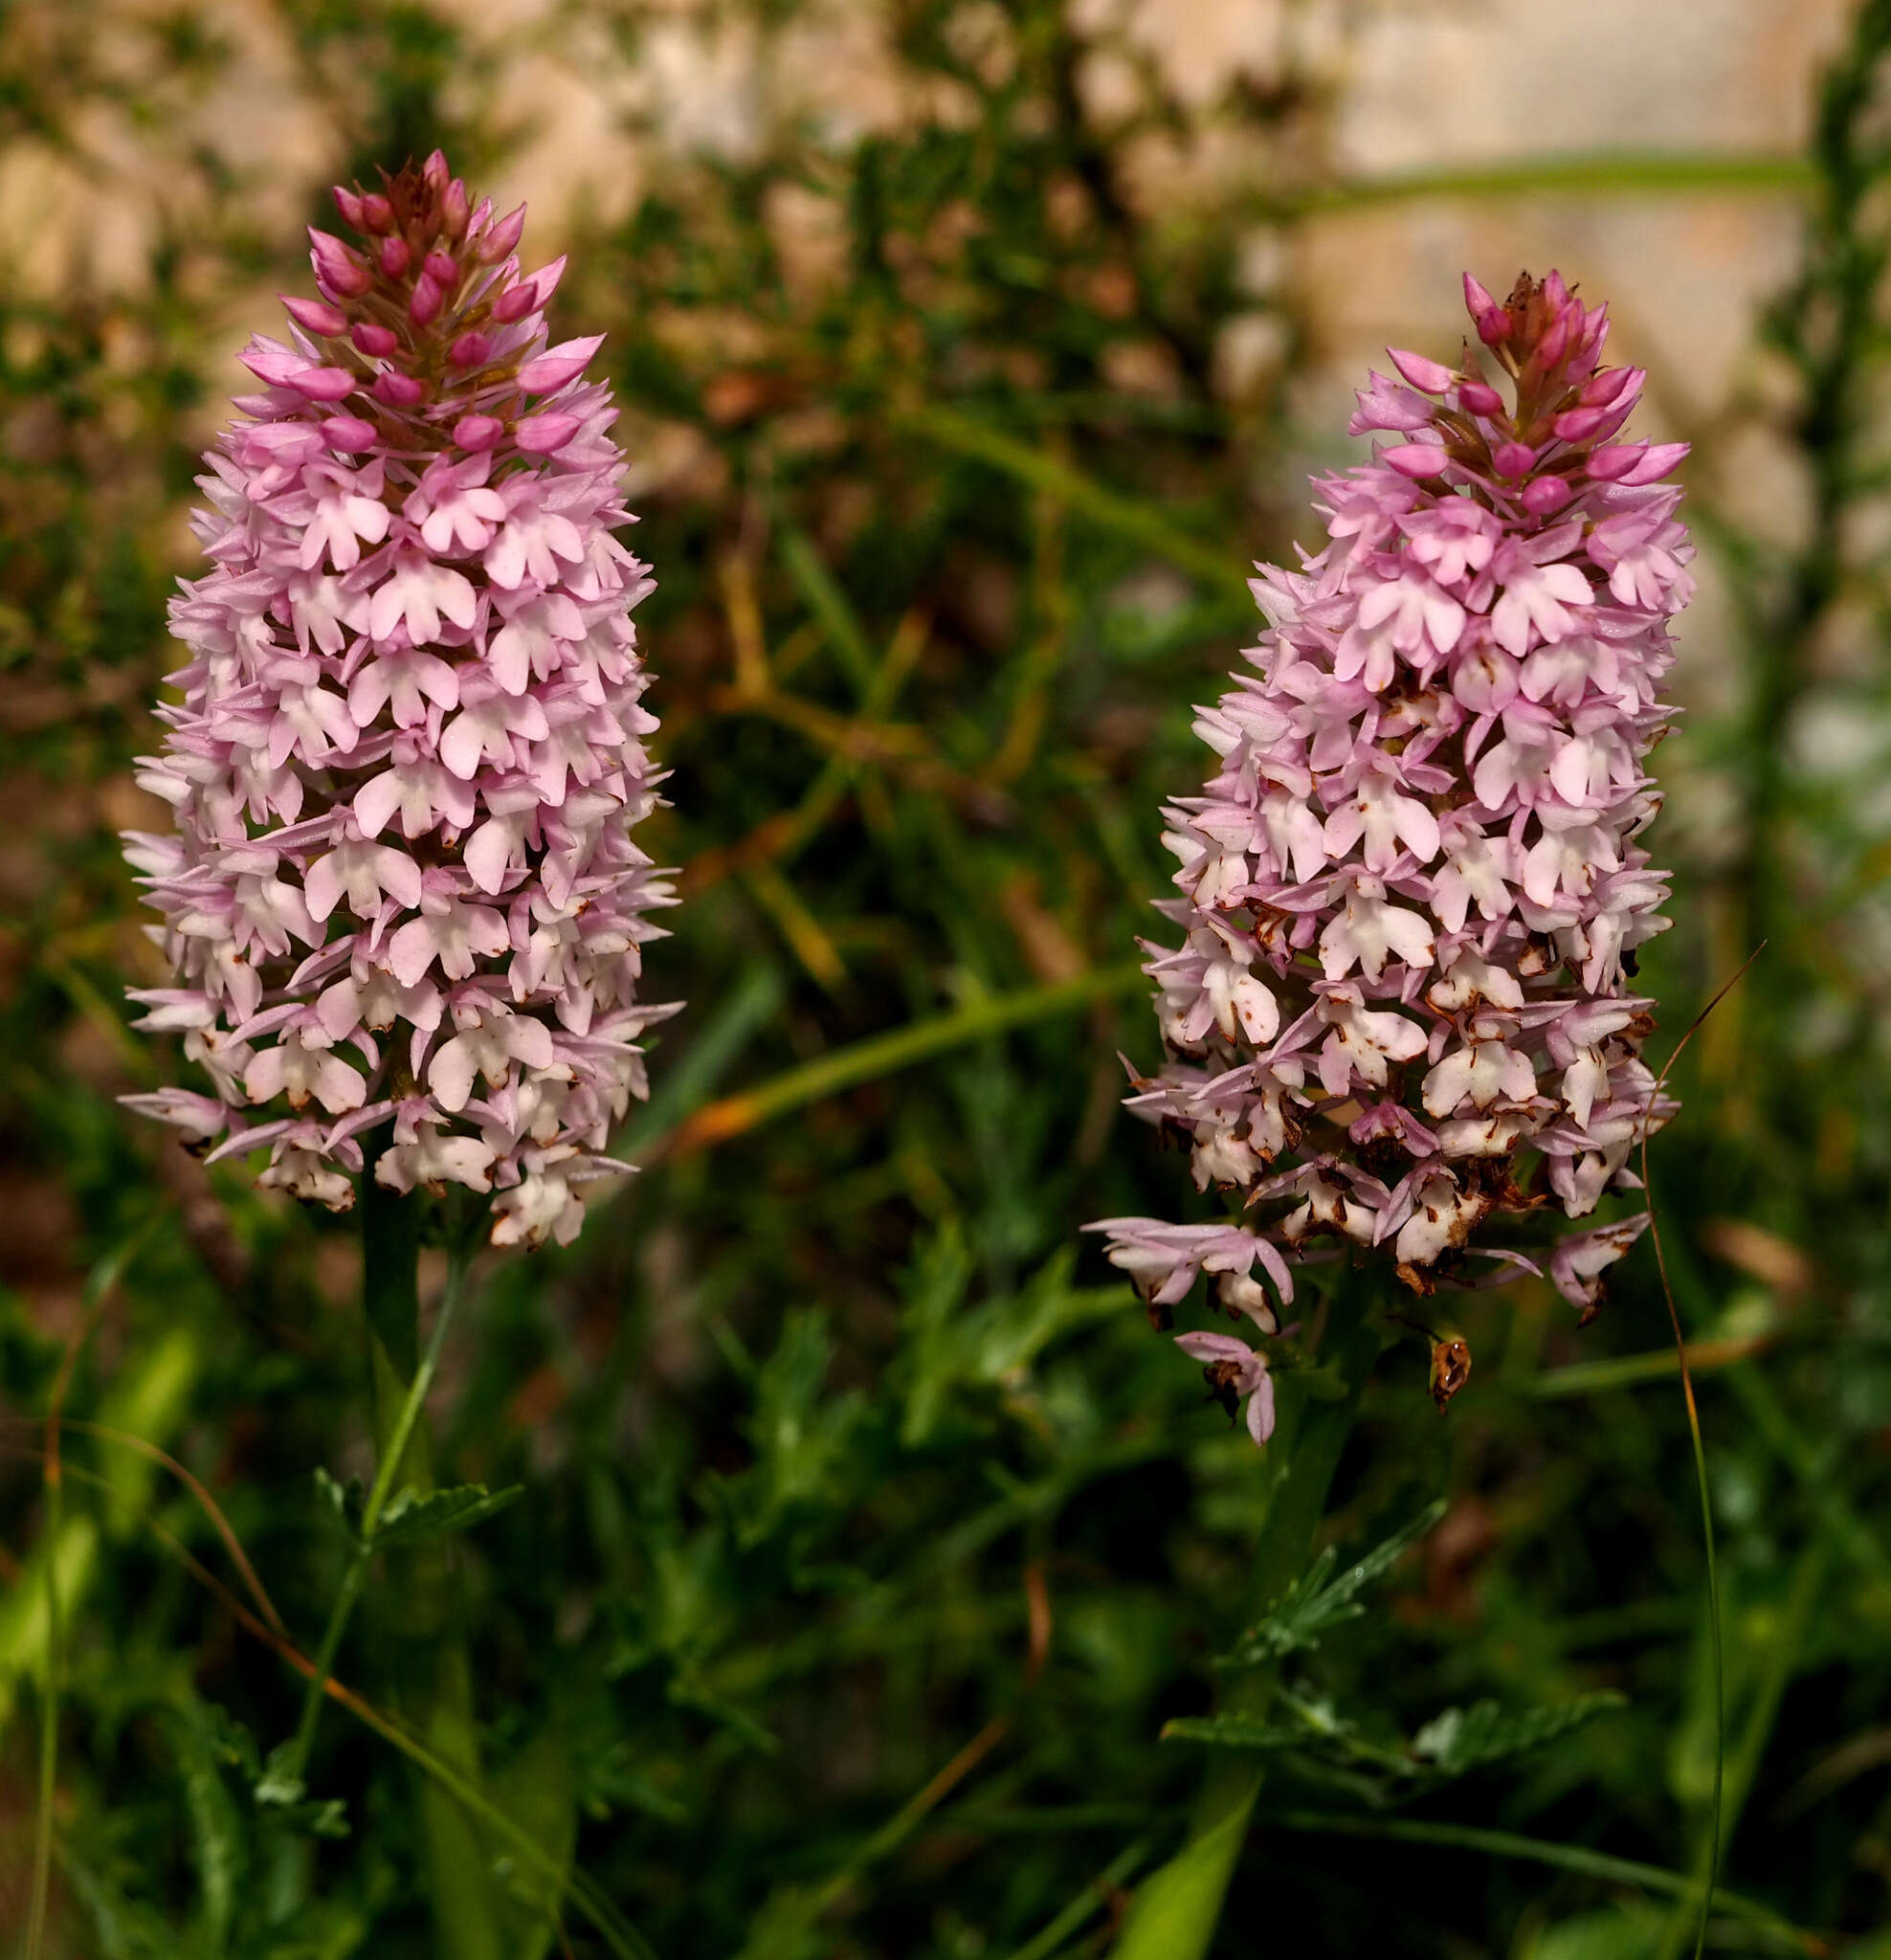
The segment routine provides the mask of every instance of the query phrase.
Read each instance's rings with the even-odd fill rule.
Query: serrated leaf
[[[189,1716],[223,1768],[235,1770],[246,1783],[254,1783],[260,1773],[260,1754],[254,1732],[218,1703],[194,1699],[189,1705]]]
[[[292,1820],[300,1830],[312,1837],[334,1840],[344,1840],[351,1835],[345,1802],[340,1799],[326,1799],[308,1802],[298,1807],[292,1815]]]
[[[1287,1727],[1249,1714],[1228,1713],[1205,1717],[1173,1719],[1165,1724],[1160,1733],[1163,1741],[1191,1742],[1218,1748],[1271,1751],[1296,1747],[1306,1740],[1301,1729]]]
[[[61,1875],[90,1919],[100,1960],[159,1960],[159,1956],[176,1952],[175,1934],[150,1906],[131,1898],[119,1889],[104,1872],[87,1862],[70,1844],[60,1849]]]
[[[1603,1711],[1626,1705],[1626,1697],[1613,1691],[1600,1691],[1577,1697],[1567,1704],[1506,1711],[1496,1701],[1481,1701],[1467,1708],[1450,1707],[1427,1725],[1412,1742],[1413,1754],[1430,1763],[1442,1776],[1453,1776],[1517,1756],[1568,1732]]]
[[[1398,1531],[1335,1575],[1338,1550],[1329,1546],[1217,1664],[1229,1667],[1259,1666],[1297,1650],[1317,1647],[1322,1637],[1334,1626],[1364,1613],[1356,1598],[1365,1588],[1387,1572],[1408,1548],[1425,1535],[1445,1513],[1446,1501],[1437,1500]]]
[[[524,1494],[524,1485],[515,1485],[494,1492],[477,1482],[420,1495],[406,1487],[388,1504],[372,1539],[375,1548],[421,1543],[475,1526],[507,1508]]]
[[[254,1788],[254,1799],[259,1806],[285,1807],[298,1803],[304,1794],[305,1785],[300,1777],[285,1773],[284,1766],[291,1756],[291,1744],[282,1744],[272,1750]]]
[[[220,1770],[227,1753],[194,1706],[175,1708],[166,1726],[182,1781],[200,1900],[198,1928],[205,1952],[219,1955],[226,1950],[234,1917],[239,1887],[249,1859],[242,1817]]]
[[[345,1804],[340,1799],[307,1800],[303,1780],[283,1772],[293,1745],[286,1743],[272,1750],[253,1790],[253,1799],[258,1807],[267,1810],[278,1826],[303,1835],[335,1839],[345,1838],[351,1834]]]

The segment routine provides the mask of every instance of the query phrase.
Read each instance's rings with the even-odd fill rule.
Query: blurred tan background
[[[1070,0],[1069,16],[1089,48],[1076,78],[1084,112],[1101,133],[1145,124],[1120,150],[1120,191],[1143,220],[1169,230],[1224,223],[1241,207],[1240,279],[1256,305],[1219,327],[1216,380],[1235,398],[1265,387],[1290,356],[1289,319],[1300,334],[1293,422],[1330,432],[1364,367],[1389,339],[1445,351],[1460,330],[1457,272],[1473,266],[1496,286],[1553,238],[1566,274],[1611,297],[1620,353],[1652,368],[1651,406],[1667,427],[1711,446],[1721,485],[1741,521],[1790,533],[1805,499],[1768,418],[1779,391],[1752,345],[1753,309],[1791,274],[1816,73],[1839,47],[1852,9],[1839,0]],[[223,230],[271,241],[293,231],[349,155],[362,119],[361,38],[320,33],[322,8],[228,0],[189,10],[109,0],[32,0],[8,11],[11,129],[0,150],[0,267],[21,298],[136,302],[165,244],[183,252],[183,290],[227,326],[195,349],[211,383],[185,433],[199,445],[219,422],[241,335],[275,319],[271,280],[232,287]],[[451,30],[456,44],[444,94],[454,118],[498,141],[487,182],[500,201],[528,200],[537,250],[629,217],[651,184],[703,161],[743,164],[786,142],[839,153],[875,130],[970,113],[940,78],[902,67],[884,8],[866,0],[821,0],[770,34],[745,11],[713,4],[585,5],[554,0],[440,0],[400,11]],[[780,186],[766,215],[786,257],[811,291],[834,274],[839,239],[824,200]],[[950,33],[978,72],[998,80],[1014,57],[1010,21],[993,0],[966,0]],[[701,465],[689,431],[670,428],[645,443],[640,493]],[[1113,384],[1159,393],[1167,384],[1159,350],[1114,349]],[[1712,590],[1691,618],[1688,693],[1716,687],[1702,657],[1718,623]],[[149,324],[129,309],[107,328],[114,363],[129,370],[149,356]],[[9,449],[31,456],[40,417],[28,405],[5,431]],[[1543,189],[1545,160],[1574,167],[1568,191]],[[1305,459],[1286,457],[1280,488]]]

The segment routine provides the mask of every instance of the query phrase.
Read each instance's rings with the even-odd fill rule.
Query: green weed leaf
[[[400,1491],[389,1504],[374,1536],[375,1548],[424,1543],[440,1538],[449,1532],[465,1530],[507,1509],[525,1493],[522,1484],[493,1492],[483,1484],[472,1483],[418,1495],[410,1488]]]
[[[318,1465],[314,1473],[314,1480],[324,1516],[335,1525],[351,1547],[359,1546],[360,1525],[365,1498],[365,1488],[360,1478],[350,1478],[345,1486],[324,1468]]]
[[[1332,1627],[1363,1614],[1357,1594],[1390,1570],[1405,1550],[1433,1528],[1448,1506],[1441,1499],[1429,1505],[1418,1517],[1336,1575],[1338,1549],[1328,1546],[1260,1620],[1246,1631],[1219,1665],[1233,1668],[1259,1666],[1297,1650],[1314,1648]]]
[[[1425,1726],[1413,1741],[1412,1751],[1448,1778],[1524,1753],[1585,1724],[1597,1714],[1627,1705],[1625,1697],[1612,1690],[1581,1695],[1565,1704],[1507,1711],[1492,1700],[1479,1701],[1467,1708],[1450,1707]]]
[[[1301,1745],[1305,1739],[1301,1731],[1248,1714],[1227,1713],[1206,1717],[1171,1719],[1161,1730],[1162,1740],[1197,1743],[1216,1748],[1248,1750],[1275,1751]]]

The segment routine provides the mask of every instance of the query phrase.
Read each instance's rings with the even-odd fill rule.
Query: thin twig
[[[63,1418],[63,1428],[129,1448],[162,1466],[182,1481],[206,1514],[242,1577],[262,1616],[278,1635],[287,1637],[287,1629],[230,1523],[207,1488],[187,1466],[160,1447],[129,1432],[76,1418]]]

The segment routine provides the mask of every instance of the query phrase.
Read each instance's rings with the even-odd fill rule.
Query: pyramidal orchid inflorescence
[[[217,1156],[270,1149],[261,1181],[339,1210],[349,1207],[369,1143],[377,1181],[397,1191],[453,1183],[492,1194],[495,1243],[568,1241],[582,1223],[584,1188],[625,1168],[599,1154],[630,1098],[646,1092],[637,1036],[666,1012],[634,999],[649,912],[671,899],[629,832],[656,801],[632,609],[652,580],[612,531],[626,523],[609,389],[585,377],[597,339],[547,347],[544,313],[564,261],[525,276],[516,256],[524,215],[474,205],[438,152],[372,190],[334,193],[363,249],[311,232],[318,299],[289,299],[290,342],[256,337],[241,357],[261,384],[210,455],[195,526],[212,568],[172,602],[171,632],[189,650],[162,756],[144,759],[140,781],[175,810],[175,833],[127,836],[178,984],[139,992],[145,1029],[177,1031],[215,1094],[173,1089],[126,1099]]]
[[[1523,278],[1502,304],[1466,277],[1475,337],[1456,369],[1412,352],[1391,353],[1398,379],[1372,374],[1350,429],[1390,435],[1370,462],[1314,483],[1327,540],[1296,572],[1263,567],[1252,589],[1272,623],[1234,688],[1195,724],[1219,760],[1206,791],[1166,811],[1181,896],[1157,908],[1186,930],[1180,948],[1149,947],[1168,1063],[1129,1105],[1190,1144],[1196,1185],[1240,1192],[1246,1223],[1190,1226],[1129,1217],[1101,1221],[1110,1258],[1134,1278],[1160,1326],[1205,1271],[1229,1312],[1275,1333],[1274,1296],[1292,1300],[1291,1265],[1328,1239],[1347,1258],[1379,1251],[1416,1293],[1541,1270],[1502,1237],[1540,1211],[1584,1217],[1606,1191],[1637,1185],[1627,1160],[1637,1138],[1674,1113],[1639,1054],[1654,1004],[1632,991],[1636,947],[1664,927],[1665,883],[1636,840],[1659,808],[1645,760],[1668,724],[1658,687],[1673,658],[1667,621],[1691,596],[1690,547],[1670,477],[1686,445],[1617,441],[1645,378],[1638,369],[1600,368],[1607,309],[1585,307],[1555,275]],[[1260,1441],[1274,1419],[1265,1351],[1225,1333],[1190,1332],[1177,1339]],[[1604,1272],[1647,1224],[1645,1213],[1559,1237],[1546,1254],[1549,1278],[1589,1317]]]

